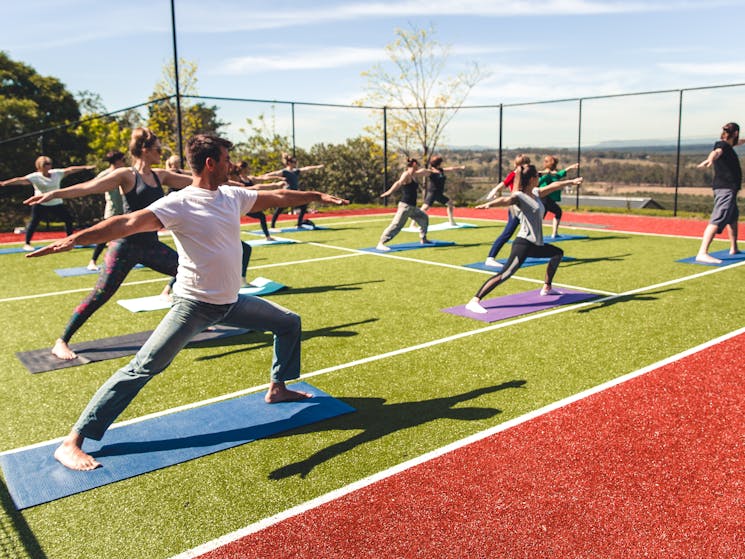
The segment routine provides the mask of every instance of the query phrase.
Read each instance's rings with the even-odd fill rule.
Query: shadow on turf
[[[439,419],[450,419],[469,421],[488,419],[502,412],[498,409],[473,407],[465,408],[455,406],[483,395],[512,388],[521,388],[526,384],[526,380],[513,380],[499,385],[481,388],[458,395],[415,402],[388,404],[381,398],[339,398],[356,409],[355,413],[328,420],[291,431],[292,434],[317,432],[323,430],[335,431],[340,430],[361,431],[348,439],[320,450],[306,459],[282,467],[270,473],[268,478],[276,480],[298,475],[302,478],[306,477],[317,465],[349,451],[360,445],[380,439],[395,432],[414,427]],[[276,435],[271,438],[279,438],[284,435]]]
[[[37,540],[22,514],[15,507],[4,482],[0,480],[0,502],[2,506],[2,512],[0,512],[0,553],[4,559],[24,559],[28,558],[41,559],[46,559],[47,555],[42,550]]]
[[[626,257],[631,256],[631,253],[622,254],[613,256],[608,256],[593,258],[585,258],[573,257],[572,260],[561,263],[561,268],[569,267],[571,266],[592,263],[596,262],[615,261],[623,261]]]
[[[273,335],[261,332],[251,332],[237,336],[189,344],[189,348],[201,348],[235,346],[241,346],[240,348],[213,355],[200,357],[196,361],[209,360],[245,351],[273,346]],[[379,321],[377,317],[364,320],[321,328],[314,330],[306,330],[302,332],[301,340],[305,341],[317,337],[350,337],[359,335],[359,331],[346,329],[347,328]]]
[[[323,285],[311,286],[299,288],[291,288],[282,290],[271,295],[276,296],[302,294],[311,294],[322,293],[332,291],[351,291],[360,290],[362,285],[377,283],[384,283],[384,279],[344,284]]]
[[[670,288],[641,294],[635,294],[613,297],[602,299],[592,304],[591,306],[579,309],[575,312],[582,313],[586,313],[605,308],[620,303],[624,303],[632,301],[654,301],[658,299],[657,295],[681,290],[681,288]]]

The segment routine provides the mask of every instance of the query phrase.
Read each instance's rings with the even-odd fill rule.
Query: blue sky
[[[446,73],[456,74],[473,61],[489,76],[478,84],[466,103],[472,105],[526,102],[745,82],[745,51],[739,33],[743,0],[622,0],[448,0],[312,1],[176,0],[179,56],[197,63],[200,95],[347,104],[364,97],[365,80],[360,74],[377,62],[385,63],[384,46],[393,40],[395,28],[434,27],[438,41],[451,46]],[[30,64],[43,74],[59,77],[71,91],[89,90],[99,93],[110,111],[145,101],[172,55],[169,0],[28,0],[4,4],[4,31],[0,47],[14,59]],[[583,107],[583,136],[587,141],[632,138],[667,138],[677,134],[677,93],[611,101],[588,101]],[[577,133],[576,102],[506,110],[505,128],[512,146],[529,141],[525,122],[540,123],[545,144],[571,144]],[[742,119],[736,112],[745,107],[745,87],[689,95],[684,110],[684,137],[714,137],[723,122]],[[317,109],[295,106],[298,145],[318,141],[338,141],[360,132],[373,116],[366,111]],[[494,143],[495,111],[462,111],[452,124],[446,140],[453,145]],[[227,132],[235,137],[248,116],[267,115],[280,133],[291,133],[288,106],[217,102],[222,119],[231,122]]]

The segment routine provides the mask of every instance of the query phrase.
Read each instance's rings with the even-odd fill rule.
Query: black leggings
[[[301,227],[303,223],[305,215],[307,211],[308,205],[304,205],[296,208],[300,210],[297,221],[297,228]],[[276,208],[272,216],[271,227],[275,229],[276,222],[279,215],[287,208]]]
[[[253,212],[247,214],[247,216],[259,220],[262,232],[266,237],[270,236],[268,231],[266,217],[264,212]],[[272,223],[272,227],[274,227],[274,223]]]
[[[48,220],[63,221],[65,224],[66,235],[71,235],[73,231],[72,217],[69,211],[64,204],[49,206],[45,206],[40,204],[31,206],[31,218],[26,231],[25,240],[26,244],[29,244],[34,233],[39,224],[43,220]]]
[[[545,218],[546,213],[553,213],[557,221],[561,221],[561,219],[563,212],[561,208],[556,201],[548,197],[542,199],[545,209],[544,216]]]
[[[545,283],[550,286],[554,276],[562,259],[564,253],[561,249],[551,244],[537,245],[523,238],[518,237],[513,243],[510,255],[501,272],[496,274],[484,282],[477,292],[475,296],[480,299],[484,297],[499,285],[511,277],[522,265],[528,257],[543,258],[550,258],[546,271]]]

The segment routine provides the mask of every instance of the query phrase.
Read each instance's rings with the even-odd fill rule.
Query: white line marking
[[[367,477],[267,518],[172,557],[169,559],[192,559],[288,519],[343,497],[351,493],[398,474],[419,465],[522,424],[643,375],[744,333],[744,327],[715,339],[622,376],[553,403],[526,414],[442,447]]]
[[[302,380],[357,366],[362,365],[443,344],[469,337],[501,329],[546,317],[609,301],[687,281],[720,272],[731,267],[745,265],[745,261],[726,268],[717,267],[694,275],[657,284],[598,299],[562,306],[543,312],[526,315],[515,319],[486,326],[478,329],[461,332],[437,339],[384,353],[373,355],[349,362],[331,366],[301,375],[298,380]],[[207,399],[171,408],[113,424],[109,429],[113,429],[141,422],[150,419],[242,396],[267,389],[270,384],[267,383]],[[0,456],[51,444],[63,440],[60,437],[0,452]]]

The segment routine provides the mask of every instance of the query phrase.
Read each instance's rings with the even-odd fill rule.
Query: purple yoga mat
[[[540,290],[524,292],[491,299],[481,300],[481,305],[489,311],[485,314],[479,314],[468,311],[464,305],[441,309],[445,312],[478,320],[489,323],[563,305],[580,302],[598,297],[596,294],[560,288],[561,295],[540,296]]]

